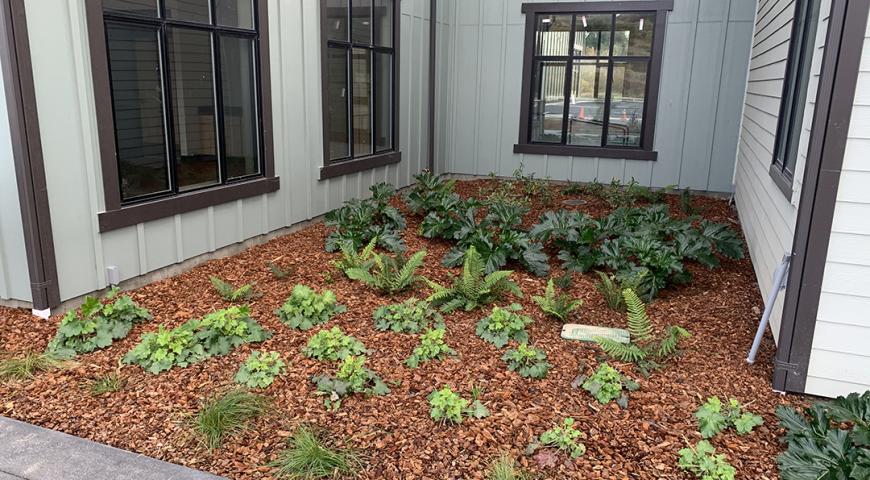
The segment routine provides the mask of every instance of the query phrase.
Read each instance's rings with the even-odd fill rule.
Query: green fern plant
[[[423,263],[426,253],[424,249],[413,254],[409,259],[402,254],[392,256],[384,254],[376,254],[372,257],[372,261],[362,267],[351,268],[345,271],[346,275],[353,280],[359,281],[385,294],[394,294],[409,289],[419,282],[420,278],[415,272]]]
[[[533,296],[532,300],[537,303],[543,312],[558,319],[563,322],[567,321],[571,313],[577,309],[583,304],[582,300],[573,298],[565,293],[560,293],[557,296],[553,278],[548,281],[544,296]]]
[[[210,281],[213,287],[224,300],[231,302],[247,301],[256,297],[260,295],[254,288],[254,284],[247,284],[237,287],[215,276],[210,276]]]
[[[594,339],[608,355],[620,361],[631,362],[644,366],[657,366],[656,360],[661,360],[671,356],[676,352],[681,339],[690,337],[690,333],[680,326],[669,326],[665,328],[663,337],[659,340],[653,337],[652,327],[643,302],[632,289],[624,289],[623,298],[627,308],[628,328],[632,341],[628,344],[619,343],[611,339],[599,337]]]
[[[641,298],[649,300],[651,296],[648,293],[645,282],[649,270],[641,269],[629,275],[618,276],[606,274],[600,271],[596,272],[600,280],[596,282],[595,287],[601,294],[604,299],[607,306],[612,310],[619,312],[625,312],[626,306],[622,292],[626,289],[630,289],[639,294]]]
[[[373,237],[367,245],[360,250],[356,249],[353,242],[349,240],[340,241],[338,245],[341,254],[341,258],[332,262],[335,267],[346,274],[348,270],[355,269],[365,269],[372,263],[378,241],[378,237]]]
[[[522,293],[517,284],[509,278],[513,272],[508,270],[499,270],[485,275],[485,265],[481,257],[473,246],[465,252],[462,275],[454,279],[452,286],[446,287],[425,278],[425,282],[435,291],[426,300],[435,305],[439,305],[442,311],[449,312],[462,308],[467,311],[492,303],[502,298],[505,294],[510,293],[522,298]]]

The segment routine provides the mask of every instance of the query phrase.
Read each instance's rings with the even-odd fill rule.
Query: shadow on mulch
[[[527,380],[506,369],[499,350],[474,335],[475,324],[487,311],[446,314],[447,341],[460,355],[411,370],[402,364],[417,343],[413,336],[375,331],[371,316],[376,307],[412,296],[380,297],[362,285],[348,280],[329,265],[336,255],[324,252],[325,227],[316,225],[229,257],[211,261],[188,272],[129,292],[134,300],[151,311],[155,318],[105,350],[82,356],[74,368],[41,374],[31,382],[0,385],[0,414],[164,460],[234,478],[272,478],[266,464],[275,458],[296,424],[314,423],[365,454],[367,464],[359,479],[482,478],[486,465],[501,452],[508,451],[540,478],[597,478],[636,479],[689,478],[676,467],[677,450],[700,439],[692,414],[706,396],[734,397],[764,417],[766,423],[747,436],[723,433],[712,441],[737,469],[739,479],[777,479],[775,459],[780,450],[774,407],[782,403],[802,403],[802,397],[784,397],[770,390],[774,341],[768,333],[755,366],[744,363],[763,306],[750,260],[723,260],[721,269],[711,270],[691,264],[694,281],[688,286],[667,289],[648,309],[654,325],[680,324],[694,334],[684,345],[684,353],[648,379],[638,377],[642,389],[632,394],[628,410],[598,404],[586,391],[570,387],[578,373],[591,373],[600,350],[587,344],[561,340],[559,323],[543,315],[529,297],[542,294],[547,281],[519,270],[513,276],[526,295],[518,301],[535,321],[529,328],[531,342],[546,351],[553,366],[545,380]],[[228,355],[154,376],[130,365],[121,369],[128,382],[122,391],[93,398],[82,384],[115,370],[121,357],[137,343],[140,335],[162,323],[171,327],[228,305],[209,286],[210,274],[238,284],[254,282],[263,295],[250,302],[253,317],[276,335],[262,344],[242,346]],[[383,397],[354,396],[345,400],[337,413],[326,412],[308,377],[333,368],[302,356],[301,349],[313,332],[292,331],[273,314],[297,283],[334,291],[348,310],[329,322],[361,340],[370,349],[368,365],[390,384],[393,392]],[[192,438],[183,422],[211,392],[231,386],[236,370],[252,349],[280,351],[290,370],[264,392],[275,399],[275,410],[210,454]],[[575,461],[541,469],[522,453],[529,441],[569,415],[586,434],[587,454]],[[450,427],[437,426],[428,416],[427,394],[447,384],[467,397],[475,385],[493,416]],[[43,349],[54,334],[59,316],[43,322],[20,310],[0,309],[0,349],[19,351]],[[595,274],[574,274],[571,293],[585,302],[575,322],[624,328],[625,318],[607,309],[594,286]],[[426,240],[416,234],[419,220],[405,212],[409,223],[405,238],[410,250],[428,249],[424,274],[437,281],[447,281],[448,271],[439,262],[450,246],[447,242]],[[611,209],[599,199],[582,195],[565,196],[556,185],[553,205],[534,204],[526,224],[548,209],[577,208],[594,215],[605,214]],[[724,200],[695,196],[694,203],[704,217],[740,228],[735,215]],[[458,193],[475,196],[492,185],[493,179],[457,183]],[[274,279],[266,265],[270,261],[294,271],[285,280]],[[565,198],[585,199],[585,206],[563,207]],[[670,196],[671,212],[679,212],[679,197]],[[553,275],[560,274],[557,260],[552,256]],[[421,287],[414,294],[424,298],[429,291]],[[627,373],[631,366],[613,363]]]

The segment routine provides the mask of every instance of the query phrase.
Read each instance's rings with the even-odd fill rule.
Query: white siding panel
[[[831,323],[838,323],[854,325],[866,328],[870,328],[870,315],[855,315],[854,312],[870,312],[870,297],[862,296],[843,295],[827,292],[823,292],[820,298],[818,317],[819,321]]]

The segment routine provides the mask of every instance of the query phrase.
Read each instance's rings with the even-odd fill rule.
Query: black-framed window
[[[321,6],[323,48],[322,57],[324,139],[324,165],[320,175],[325,178],[398,161],[397,142],[398,92],[398,54],[399,0],[323,0]]]
[[[102,5],[121,205],[126,205],[252,179],[265,174],[260,89],[258,15],[254,0],[103,0]]]
[[[640,159],[656,159],[653,144],[656,107],[667,10],[672,9],[672,0],[654,1],[523,4],[526,15],[526,44],[519,140],[515,152],[581,156],[597,156]]]
[[[820,5],[819,0],[796,0],[786,71],[783,87],[771,168],[770,174],[785,195],[791,199],[793,182],[798,153],[811,69]]]

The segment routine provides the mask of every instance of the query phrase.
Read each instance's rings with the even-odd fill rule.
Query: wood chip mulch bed
[[[447,341],[460,355],[413,370],[403,365],[417,342],[414,336],[375,331],[371,313],[379,306],[413,296],[429,295],[425,287],[392,299],[379,296],[362,284],[351,282],[329,264],[337,255],[324,252],[325,226],[318,224],[229,257],[211,261],[185,273],[129,292],[135,301],[152,311],[154,321],[136,327],[128,337],[103,350],[80,357],[72,368],[40,374],[29,382],[0,384],[0,414],[139,453],[232,478],[270,478],[273,472],[267,465],[284,448],[287,437],[301,422],[318,426],[333,439],[357,449],[367,460],[360,479],[434,479],[483,478],[486,465],[501,452],[509,452],[540,479],[597,478],[634,479],[691,478],[676,467],[677,450],[700,440],[693,413],[707,396],[734,397],[764,417],[764,424],[746,437],[724,432],[712,440],[718,451],[726,454],[742,479],[777,479],[776,456],[781,451],[774,409],[780,403],[803,403],[802,397],[784,397],[771,391],[773,340],[768,333],[755,365],[744,362],[763,306],[750,260],[724,260],[721,269],[711,270],[691,264],[694,280],[689,286],[667,288],[648,309],[654,325],[679,324],[694,335],[683,344],[685,352],[647,380],[632,372],[642,387],[631,395],[629,409],[599,404],[585,391],[570,386],[579,373],[591,374],[601,352],[593,345],[560,339],[561,323],[544,316],[529,297],[542,294],[547,281],[518,269],[513,276],[526,295],[520,302],[535,322],[528,328],[532,342],[546,351],[553,367],[544,380],[527,380],[508,370],[500,358],[503,352],[474,335],[475,324],[489,309],[446,315]],[[170,327],[228,306],[209,285],[210,274],[239,284],[253,282],[263,295],[250,303],[253,318],[276,334],[263,344],[245,345],[227,355],[153,376],[132,365],[120,369],[128,384],[121,391],[94,398],[85,386],[88,381],[118,369],[119,359],[138,342],[140,335],[162,323]],[[393,392],[383,397],[352,396],[335,412],[328,412],[308,379],[315,374],[334,371],[334,367],[302,356],[301,350],[314,331],[294,331],[280,323],[274,313],[297,283],[334,291],[349,310],[328,322],[361,340],[370,350],[368,365],[390,384]],[[205,397],[233,385],[233,375],[252,349],[279,351],[291,368],[263,393],[275,399],[275,410],[211,453],[192,435],[186,422]],[[586,436],[587,454],[572,462],[562,455],[554,466],[542,466],[523,452],[531,441],[565,417],[573,417]],[[482,398],[493,415],[456,426],[439,426],[429,418],[428,393],[447,384],[468,398],[473,385],[483,388]],[[42,321],[21,310],[0,309],[0,351],[43,350],[54,334],[60,316]],[[594,286],[595,274],[574,274],[571,293],[585,302],[574,322],[625,328],[625,317],[608,309]],[[448,282],[448,270],[439,263],[450,244],[417,236],[418,221],[396,199],[409,220],[405,238],[411,252],[424,248],[429,252],[423,274],[439,282]],[[561,208],[565,198],[582,198],[589,202],[577,208],[598,216],[611,210],[601,199],[582,195],[565,195],[554,185],[555,199],[551,206],[534,204],[529,223],[545,210]],[[706,218],[739,227],[735,214],[724,200],[695,196],[694,203]],[[458,183],[460,194],[478,196],[481,190],[492,189],[494,179]],[[274,279],[266,265],[270,260],[294,272],[285,280]],[[679,198],[671,196],[671,212],[679,212]],[[552,254],[553,275],[560,275],[558,262]],[[632,366],[611,362],[627,373]]]

